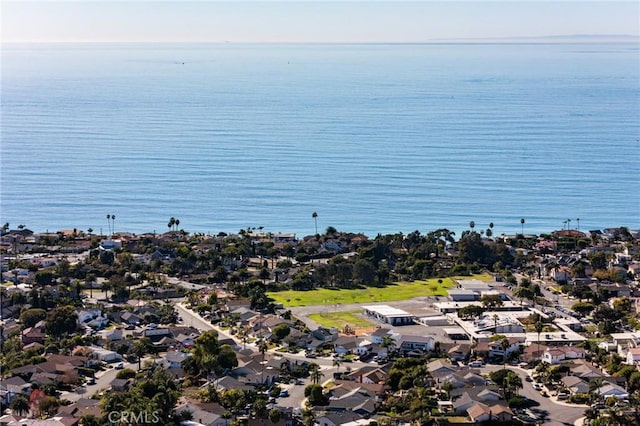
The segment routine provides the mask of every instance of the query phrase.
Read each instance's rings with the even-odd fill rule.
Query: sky
[[[159,1],[141,0],[119,1],[97,0],[55,1],[1,0],[2,42],[423,42],[447,40],[508,38],[577,35],[628,35],[640,37],[640,1],[494,1],[340,1],[301,0],[295,1]]]

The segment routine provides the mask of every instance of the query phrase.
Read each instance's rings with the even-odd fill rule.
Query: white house
[[[627,399],[629,396],[628,392],[625,389],[618,385],[610,383],[607,383],[598,389],[598,394],[603,398],[614,397],[618,399]]]
[[[626,364],[631,365],[639,364],[640,362],[640,348],[630,348],[627,352],[626,360]]]

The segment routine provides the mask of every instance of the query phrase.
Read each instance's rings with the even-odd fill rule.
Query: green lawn
[[[309,315],[310,319],[325,327],[334,327],[341,330],[347,325],[353,328],[366,328],[374,326],[374,323],[366,320],[359,315],[358,314],[362,311],[348,311],[346,312],[334,312],[318,313]]]
[[[267,292],[268,296],[287,307],[309,306],[343,304],[367,303],[406,300],[416,297],[433,296],[446,296],[447,289],[455,285],[452,278],[443,278],[440,284],[437,278],[433,279],[408,282],[399,282],[390,284],[384,287],[373,287],[357,289],[333,289],[323,288],[307,291],[297,291],[291,290],[276,292]],[[488,273],[469,277],[454,277],[461,279],[475,279],[485,281],[494,280]]]

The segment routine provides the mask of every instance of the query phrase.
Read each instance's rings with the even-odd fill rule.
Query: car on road
[[[120,362],[115,365],[115,369],[118,369],[119,370],[124,368],[124,364],[121,362]]]
[[[542,385],[539,383],[533,383],[533,386],[535,390],[541,391],[542,389]]]
[[[477,368],[485,366],[484,365],[484,363],[482,361],[476,360],[474,361],[469,362],[468,366],[471,367]]]
[[[533,380],[532,376],[528,376],[524,379],[528,382],[533,382]]]
[[[559,394],[558,392],[557,399],[560,400],[564,400],[568,399],[569,395],[567,392],[560,392]]]
[[[92,377],[88,379],[87,382],[88,385],[92,385],[96,384],[96,382],[95,378]]]
[[[289,392],[286,390],[282,390],[279,395],[281,397],[287,397],[289,396]]]

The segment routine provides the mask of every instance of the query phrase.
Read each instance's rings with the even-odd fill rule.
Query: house
[[[585,381],[579,377],[568,375],[570,376],[565,376],[561,378],[561,380],[565,388],[569,390],[572,394],[585,393],[589,392],[589,383]]]
[[[23,345],[27,345],[33,343],[37,343],[44,344],[46,339],[46,333],[40,328],[35,326],[33,327],[25,328],[21,333],[21,339]]]
[[[341,355],[349,354],[353,353],[357,353],[359,345],[362,341],[362,339],[350,336],[340,336],[333,342],[334,348],[335,353]]]
[[[84,416],[92,415],[96,417],[100,417],[101,415],[100,400],[97,399],[81,398],[79,400],[67,406],[61,406],[58,410],[58,414],[73,417],[78,419]]]
[[[230,426],[232,419],[230,418],[224,418],[223,416],[226,410],[218,404],[211,403],[205,404],[199,404],[189,401],[176,407],[175,412],[179,414],[185,411],[191,412],[192,420],[187,422],[182,422],[182,426]]]
[[[585,359],[585,349],[572,346],[559,346],[557,347],[547,347],[542,355],[542,361],[551,364],[558,364],[564,361],[570,359]]]
[[[468,344],[456,344],[448,350],[448,355],[452,361],[462,361],[468,358],[470,354],[471,350],[471,346]]]
[[[433,350],[435,346],[435,339],[431,336],[422,336],[401,334],[396,341],[396,346],[402,353],[406,353],[411,351],[418,350],[426,352]]]
[[[161,362],[164,368],[170,369],[173,368],[181,368],[184,361],[188,358],[189,354],[183,352],[178,350],[169,350],[166,354]]]
[[[110,385],[112,390],[116,392],[124,392],[128,391],[133,383],[133,379],[118,379],[116,378],[111,381]]]
[[[319,426],[342,426],[347,424],[353,422],[363,419],[363,416],[357,413],[348,411],[342,412],[328,412],[322,416],[317,417],[316,422]]]
[[[506,406],[499,404],[491,406],[481,403],[477,403],[466,410],[472,421],[476,423],[480,423],[490,421],[511,422],[513,417],[513,412]]]
[[[457,367],[453,366],[450,362],[440,359],[435,359],[437,360],[432,361],[427,364],[427,368],[430,374],[446,374],[457,371]]]
[[[385,336],[390,336],[392,332],[393,331],[387,328],[382,327],[380,328],[379,328],[374,332],[370,334],[370,339],[373,345],[374,344],[380,344],[382,343]]]
[[[626,364],[631,365],[635,365],[640,363],[640,348],[630,348],[627,352],[626,360]]]
[[[31,384],[26,382],[19,376],[15,376],[0,380],[0,400],[3,406],[8,406],[15,397],[19,395],[23,395],[28,396],[31,390]]]
[[[120,318],[122,322],[132,325],[137,325],[141,324],[141,318],[137,315],[131,312],[126,311],[120,315]]]
[[[629,396],[628,392],[622,387],[618,385],[611,383],[606,383],[597,390],[599,396],[605,399],[610,397],[614,397],[617,399],[627,399]]]
[[[79,325],[81,325],[90,321],[98,317],[102,316],[102,311],[99,309],[84,309],[86,310],[81,310],[77,312]]]

